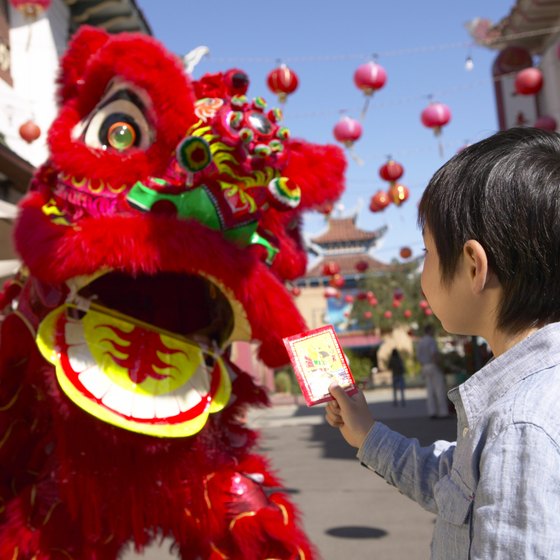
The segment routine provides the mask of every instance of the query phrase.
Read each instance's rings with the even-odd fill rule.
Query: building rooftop
[[[312,243],[321,247],[346,242],[362,242],[367,246],[383,236],[387,228],[383,228],[373,231],[368,231],[360,229],[356,225],[357,215],[341,218],[328,217],[328,227],[327,231],[315,237],[310,239]]]
[[[70,11],[70,28],[71,32],[75,31],[80,25],[89,25],[101,28],[111,33],[125,32],[141,32],[152,36],[152,31],[142,11],[136,4],[136,0],[64,0]]]
[[[488,48],[500,50],[512,45],[525,48],[534,54],[541,54],[548,48],[551,36],[560,34],[560,0],[516,0],[509,14],[494,24],[482,18],[477,18],[467,25],[473,37],[477,43]]]

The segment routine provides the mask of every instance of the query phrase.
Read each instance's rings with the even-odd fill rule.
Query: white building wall
[[[0,80],[0,130],[5,136],[7,145],[24,159],[37,166],[44,162],[47,156],[46,133],[56,114],[55,86],[59,57],[64,51],[68,39],[67,34],[69,23],[69,10],[62,0],[53,0],[49,9],[33,22],[26,21],[21,13],[10,5],[10,36],[12,87]],[[19,135],[19,127],[28,120],[33,120],[41,129],[41,136],[31,144],[27,144]]]
[[[540,114],[550,116],[556,119],[559,131],[560,129],[560,37],[559,33],[554,40],[549,42],[550,46],[543,54],[540,64],[540,68],[543,73],[544,79],[543,87],[539,95]]]

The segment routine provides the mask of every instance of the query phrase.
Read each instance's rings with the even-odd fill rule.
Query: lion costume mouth
[[[164,273],[154,276],[141,275],[134,278],[119,272],[110,272],[97,277],[74,279],[73,292],[65,304],[52,311],[41,323],[37,336],[38,345],[44,357],[55,365],[58,382],[66,395],[78,406],[101,420],[128,430],[159,437],[182,437],[196,434],[205,424],[209,415],[223,409],[231,396],[231,380],[221,353],[235,334],[239,304],[226,296],[226,290],[200,276],[171,273]]]

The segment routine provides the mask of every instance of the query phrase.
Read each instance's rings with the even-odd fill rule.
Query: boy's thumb
[[[329,390],[330,394],[334,397],[340,407],[343,408],[350,402],[350,398],[343,388],[338,385],[338,384],[334,383],[329,386]]]

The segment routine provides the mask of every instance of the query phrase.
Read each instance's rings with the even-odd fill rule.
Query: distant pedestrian
[[[429,418],[445,418],[449,416],[449,408],[446,383],[444,373],[438,364],[439,358],[439,352],[437,343],[434,337],[434,330],[433,325],[429,324],[424,327],[424,334],[417,343],[416,352],[417,359],[421,365],[421,375],[426,385],[427,397],[427,407]]]
[[[397,348],[394,348],[388,362],[388,367],[392,373],[393,399],[393,405],[398,407],[398,394],[400,393],[401,406],[405,406],[405,378],[406,368],[402,357]]]

